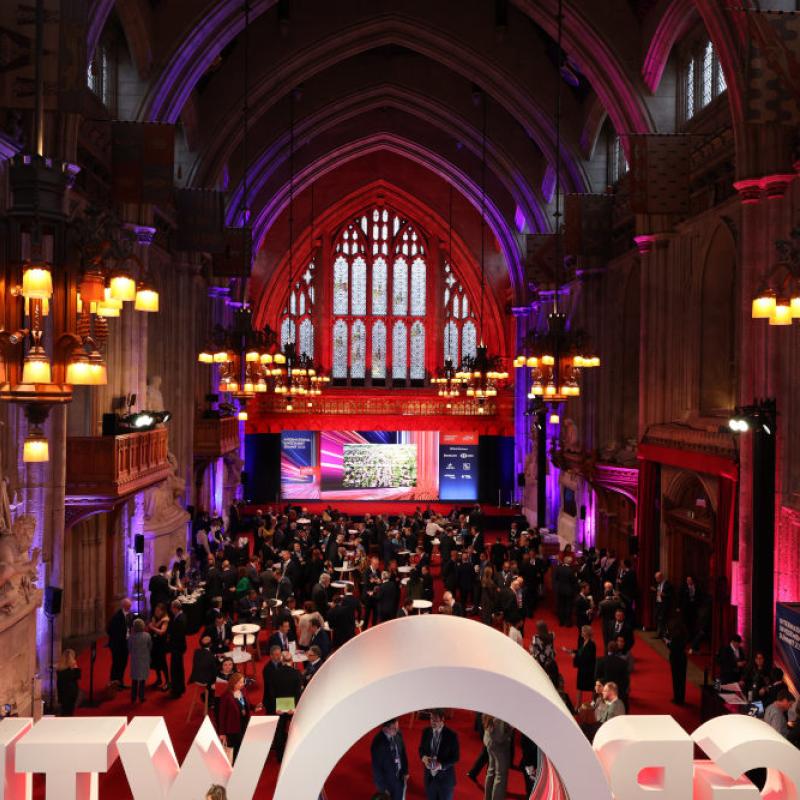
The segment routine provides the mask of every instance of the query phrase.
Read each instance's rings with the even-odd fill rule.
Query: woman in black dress
[[[588,693],[590,698],[594,689],[596,661],[596,647],[593,641],[592,629],[588,624],[581,627],[581,642],[579,648],[573,651],[573,665],[577,670],[577,705],[581,706],[584,693]]]
[[[169,672],[167,662],[166,635],[169,621],[166,609],[163,603],[159,603],[156,607],[147,629],[152,639],[151,662],[151,667],[156,673],[156,680],[152,686],[166,692],[169,687]]]
[[[61,716],[73,716],[79,692],[78,683],[81,675],[81,671],[77,664],[75,651],[71,649],[64,649],[56,667],[56,684]]]

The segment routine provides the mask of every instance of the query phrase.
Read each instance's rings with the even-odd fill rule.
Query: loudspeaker
[[[580,511],[579,515],[581,520],[585,520],[586,518],[586,508],[585,504],[580,506]]]
[[[145,538],[143,534],[135,534],[134,541],[134,549],[136,554],[144,554],[144,548]]]
[[[50,616],[57,616],[60,614],[62,605],[62,596],[63,592],[62,588],[53,586],[46,586],[44,596],[44,609],[46,614]]]
[[[525,473],[523,472],[519,472],[517,476],[517,485],[520,489],[525,487]]]

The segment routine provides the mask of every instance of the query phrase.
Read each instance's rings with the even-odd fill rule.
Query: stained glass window
[[[384,379],[386,376],[386,326],[383,321],[379,320],[373,324],[372,333],[371,374],[374,379]]]
[[[411,325],[410,342],[410,376],[411,380],[423,380],[425,376],[425,328],[422,322],[416,321]]]
[[[689,119],[694,116],[695,110],[695,61],[692,57],[688,62],[686,69],[684,84],[685,98],[685,118]]]
[[[366,263],[363,258],[358,257],[353,260],[351,269],[352,289],[351,312],[352,316],[362,316],[366,314],[366,290],[367,280]]]
[[[351,332],[351,354],[350,373],[352,378],[361,379],[365,378],[366,352],[366,331],[364,323],[360,320],[353,321]]]
[[[411,281],[411,316],[425,316],[426,296],[426,266],[424,261],[420,258],[416,258],[412,264]]]
[[[344,315],[348,313],[349,263],[344,257],[340,256],[336,260],[334,265],[333,306],[333,313],[336,315]]]
[[[471,321],[467,321],[462,328],[462,359],[467,357],[474,358],[476,354],[476,325]]]
[[[335,378],[343,378],[347,377],[348,369],[348,328],[347,323],[343,320],[338,320],[334,323],[333,330],[333,353],[332,376]]]
[[[459,333],[457,324],[451,320],[445,324],[444,339],[444,348],[443,352],[445,361],[450,360],[454,366],[459,364],[459,360],[458,356],[459,350]]]
[[[375,259],[372,269],[372,314],[378,316],[384,316],[387,312],[387,264],[384,258],[380,257]]]
[[[306,318],[301,321],[299,332],[299,346],[300,352],[305,354],[310,357],[314,358],[314,335],[313,324],[310,318]]]
[[[407,374],[407,345],[406,326],[404,322],[398,320],[394,323],[392,335],[392,375],[393,379],[405,379]]]
[[[392,311],[395,316],[405,316],[408,312],[408,266],[406,260],[399,258],[395,260],[393,271],[393,298]]]
[[[703,54],[701,79],[702,83],[701,106],[705,106],[711,101],[714,87],[713,81],[714,59],[713,47],[710,41],[706,45]]]
[[[296,327],[294,321],[288,317],[283,320],[281,334],[281,344],[284,346],[289,343],[296,344]]]
[[[334,241],[334,258],[332,282],[333,340],[333,374],[334,379],[381,382],[390,377],[394,384],[424,380],[430,365],[426,364],[426,345],[430,336],[434,336],[436,350],[450,356],[456,365],[465,346],[475,350],[475,322],[474,306],[449,263],[443,266],[444,326],[433,333],[427,328],[426,315],[431,311],[426,298],[429,284],[426,236],[411,222],[382,204],[363,211],[343,226]],[[303,300],[303,276],[296,286],[298,311],[305,306],[309,316],[313,305],[313,285],[309,285]],[[450,345],[438,338],[446,331],[450,334]],[[313,347],[313,320],[308,334]],[[301,340],[306,334],[299,319]]]

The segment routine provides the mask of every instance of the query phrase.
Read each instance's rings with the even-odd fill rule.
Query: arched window
[[[474,314],[467,294],[463,286],[455,274],[450,264],[446,263],[444,267],[444,275],[443,305],[445,313],[445,322],[443,335],[445,359],[450,358],[455,366],[466,357],[474,357],[476,353],[477,333]]]
[[[314,358],[314,325],[313,320],[314,298],[314,284],[316,269],[312,260],[289,293],[287,303],[283,310],[281,321],[281,344],[294,343],[298,352]]]
[[[695,40],[684,48],[680,69],[679,122],[687,122],[728,88],[718,55],[711,41],[705,39]]]
[[[474,355],[477,341],[475,306],[451,265],[441,265],[442,274],[434,280],[426,236],[417,224],[388,208],[375,206],[352,219],[341,228],[334,240],[331,289],[333,378],[340,383],[351,382],[358,386],[368,380],[374,385],[420,385],[427,380],[426,355],[430,347],[438,364],[443,355],[457,365],[464,355]],[[442,286],[444,294],[441,315],[433,313],[434,295],[429,293],[432,285]],[[438,328],[428,324],[435,315]]]

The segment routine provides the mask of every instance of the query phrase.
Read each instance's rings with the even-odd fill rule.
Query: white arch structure
[[[364,735],[387,719],[425,707],[452,707],[493,713],[537,742],[557,771],[570,798],[613,799],[606,776],[590,744],[564,705],[547,674],[524,649],[494,629],[466,619],[443,615],[427,615],[385,622],[354,638],[332,655],[307,688],[294,715],[273,800],[317,797],[340,758]]]

